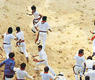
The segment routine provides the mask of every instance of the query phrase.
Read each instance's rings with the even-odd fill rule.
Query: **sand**
[[[35,5],[37,6],[37,10],[43,15],[49,16],[48,17],[48,23],[50,24],[53,31],[54,32],[49,33],[47,37],[46,47],[46,51],[48,56],[49,65],[54,69],[57,74],[62,71],[67,79],[68,80],[75,80],[72,68],[75,63],[74,59],[73,58],[77,51],[81,48],[83,48],[85,51],[85,58],[90,55],[92,55],[92,42],[87,39],[91,37],[94,35],[90,34],[90,30],[94,32],[94,28],[93,21],[95,17],[95,1],[93,0],[0,0],[0,30],[1,28],[0,34],[2,34],[6,32],[8,27],[11,26],[13,27],[14,31],[14,36],[15,34],[15,27],[19,25],[24,32],[25,36],[25,41],[27,46],[27,50],[29,54],[30,61],[27,65],[27,67],[26,71],[28,71],[30,75],[36,74],[35,73],[35,71],[33,69],[35,65],[35,64],[32,60],[30,52],[31,53],[32,51],[32,54],[37,54],[37,45],[34,43],[35,37],[31,30],[33,17],[31,15],[31,17],[26,15],[26,7],[28,6]],[[19,67],[19,64],[23,62],[26,62],[24,55],[20,54],[18,51],[17,47],[15,47],[15,41],[12,41],[13,49],[16,55],[15,59],[16,61],[16,67]],[[0,72],[0,80],[2,80],[3,72]],[[0,55],[1,53],[5,58],[5,54],[4,51],[0,51]],[[2,46],[3,41],[4,40],[0,39],[0,46]],[[36,80],[40,80],[38,76],[36,79]],[[0,68],[0,70],[3,70],[3,68]],[[31,27],[30,25],[31,23]],[[42,65],[41,67],[43,67]]]

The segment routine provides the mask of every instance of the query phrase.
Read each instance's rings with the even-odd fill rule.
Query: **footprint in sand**
[[[72,76],[68,75],[66,76],[69,78]]]
[[[18,17],[17,20],[23,19],[22,18],[22,17]]]
[[[78,1],[75,3],[79,4],[81,2]]]
[[[8,12],[9,12],[9,10],[7,6],[5,6],[3,7],[1,8],[5,10]]]
[[[79,38],[79,35],[75,36],[78,38]]]
[[[77,41],[75,44],[78,45]]]
[[[82,28],[78,28],[81,30],[82,30]]]
[[[57,52],[62,53],[61,49],[60,51]]]
[[[58,62],[58,64],[61,64],[61,62]]]
[[[65,42],[61,42],[61,44],[65,44]]]

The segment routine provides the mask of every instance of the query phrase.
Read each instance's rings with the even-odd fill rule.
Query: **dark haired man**
[[[33,77],[28,74],[25,70],[26,68],[26,64],[25,63],[21,63],[20,66],[20,68],[14,68],[15,73],[16,71],[17,80],[25,80],[25,78],[28,78],[33,80]]]
[[[90,80],[90,77],[89,76],[85,76],[85,80]]]
[[[35,44],[38,40],[38,42],[41,41],[42,41],[42,44],[44,50],[45,48],[45,47],[47,35],[48,29],[51,33],[52,31],[50,28],[49,24],[47,22],[47,16],[43,16],[42,21],[36,24],[35,27],[38,32],[38,35],[36,39]]]
[[[33,59],[34,62],[35,60],[36,64],[37,62],[35,70],[36,70],[40,69],[37,67],[41,64],[45,64],[44,65],[49,67],[51,73],[55,76],[56,75],[52,68],[48,65],[47,55],[42,46],[43,45],[39,45],[38,48],[38,55],[33,56],[34,58],[38,56],[39,56],[40,59],[39,60],[37,59]]]
[[[24,38],[24,34],[20,29],[20,27],[16,27],[16,31],[17,31],[16,35],[17,41],[17,45],[19,48],[21,53],[23,54],[23,52],[26,58],[27,62],[29,62],[27,50],[26,52],[26,46]]]
[[[4,38],[3,47],[4,45],[4,50],[6,54],[7,60],[9,57],[9,53],[12,52],[12,48],[11,41],[12,39],[16,39],[13,35],[12,33],[13,31],[12,27],[9,27],[7,33],[6,32],[3,36],[2,34],[2,38]]]
[[[34,4],[32,7],[31,5],[32,14],[27,14],[31,16],[32,15],[34,15],[33,26],[32,30],[35,34],[36,32],[34,24],[35,25],[36,24],[41,20],[42,16],[42,15],[37,12],[36,7]]]
[[[88,71],[92,70],[93,64],[94,66],[94,61],[92,60],[92,56],[88,56],[86,62],[86,70]]]
[[[14,76],[15,72],[13,71],[15,64],[14,58],[15,54],[12,52],[10,53],[9,54],[9,59],[7,59],[1,63],[0,62],[0,66],[1,68],[4,64],[5,65],[4,74],[4,80],[11,80]]]
[[[80,78],[80,80],[82,80],[82,77],[84,73],[84,70],[86,66],[84,55],[84,51],[85,50],[81,49],[77,52],[79,53],[73,58],[76,60],[76,63],[74,67],[75,79],[75,80],[79,80],[78,75]]]
[[[40,74],[42,78],[42,80],[54,80],[54,78],[51,74],[47,73],[49,72],[49,67],[47,66],[45,67],[44,68],[44,73],[40,73]]]

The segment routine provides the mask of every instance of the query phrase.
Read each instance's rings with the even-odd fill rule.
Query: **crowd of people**
[[[12,33],[13,33],[13,28],[11,27],[9,27],[7,32],[2,35],[2,37],[4,40],[3,44],[3,48],[6,54],[6,60],[4,60],[4,61],[0,63],[0,67],[3,67],[1,66],[5,65],[4,74],[3,80],[12,80],[15,74],[16,74],[16,76],[17,80],[26,80],[24,79],[29,78],[33,80],[38,76],[33,75],[35,76],[30,76],[26,70],[25,69],[27,65],[26,64],[26,63],[22,63],[20,64],[20,68],[16,68],[15,63],[14,56],[15,58],[15,54],[16,53],[12,52],[12,48],[11,41],[12,39],[16,41],[16,47],[18,47],[20,53],[25,55],[27,63],[28,63],[29,62],[29,58],[28,53],[26,50],[26,46],[24,38],[24,34],[20,27],[18,25],[16,28],[16,33],[15,37]],[[40,73],[40,75],[42,78],[42,80],[66,80],[63,74],[64,73],[61,73],[57,75],[56,74],[53,69],[49,66],[48,61],[47,55],[45,51],[46,41],[48,31],[52,32],[52,31],[49,24],[48,24],[47,20],[47,16],[43,16],[37,12],[36,7],[34,4],[31,8],[31,14],[27,13],[27,15],[32,16],[32,15],[34,16],[33,25],[32,31],[34,35],[36,32],[37,36],[35,40],[35,44],[39,45],[38,46],[38,55],[32,55],[33,61],[37,63],[36,64],[34,70],[39,71],[40,71],[39,65],[44,64],[44,72]],[[74,59],[76,60],[76,64],[74,65],[73,69],[75,76],[75,80],[83,80],[82,78],[84,74],[85,80],[95,80],[95,60],[94,62],[93,58],[95,55],[95,36],[88,40],[92,40],[93,42],[93,54],[92,56],[88,56],[87,59],[88,60],[85,60],[84,53],[84,49],[80,49],[76,55],[75,55]],[[95,34],[95,32],[89,31],[93,34]],[[38,56],[39,56],[39,59],[35,58]],[[51,74],[49,72],[50,70]],[[42,42],[42,46],[41,44]]]
[[[4,61],[0,63],[0,67],[3,67],[1,66],[5,65],[4,72],[3,80],[13,80],[15,73],[16,75],[16,80],[25,80],[27,78],[34,80],[36,79],[34,78],[38,76],[33,75],[35,76],[30,76],[26,70],[25,70],[27,66],[26,63],[22,63],[18,66],[20,66],[20,68],[17,68],[15,65],[15,60],[14,58],[16,54],[13,52],[12,51],[12,47],[14,47],[10,44],[13,43],[10,41],[15,40],[16,42],[16,47],[19,48],[19,52],[22,54],[24,54],[26,58],[27,64],[29,63],[29,58],[28,53],[26,49],[26,46],[24,38],[24,34],[20,27],[18,25],[16,28],[16,33],[15,37],[12,33],[13,33],[13,28],[11,27],[8,28],[7,32],[5,32],[2,36],[3,40],[4,38],[3,44],[3,48],[6,54],[6,60],[4,60]],[[35,44],[39,45],[38,46],[38,55],[32,55],[33,61],[37,63],[36,64],[34,70],[39,71],[40,71],[39,65],[44,64],[44,72],[41,72],[40,75],[42,78],[42,80],[66,80],[63,74],[64,73],[59,73],[57,76],[53,69],[49,66],[48,61],[47,55],[45,51],[46,41],[48,31],[52,32],[52,31],[49,24],[48,24],[47,20],[47,16],[43,16],[37,12],[36,7],[34,4],[31,8],[31,14],[27,13],[27,15],[31,16],[32,15],[34,16],[33,25],[32,31],[34,35],[36,32],[37,36],[35,40]],[[35,58],[38,56],[39,56],[39,59]],[[51,74],[49,72],[50,70]],[[42,45],[41,43],[42,41]]]
[[[73,69],[75,76],[75,80],[84,80],[82,78],[84,74],[85,80],[95,80],[95,60],[93,60],[93,58],[95,55],[95,35],[90,39],[89,40],[93,41],[93,54],[92,55],[87,57],[87,60],[85,59],[84,54],[84,49],[80,49],[76,55],[75,55],[74,59],[76,60],[76,64],[74,65]],[[95,34],[95,32],[89,31],[93,34]],[[95,21],[94,24],[95,26]]]

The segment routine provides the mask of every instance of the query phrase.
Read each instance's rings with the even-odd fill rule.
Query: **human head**
[[[49,67],[47,66],[44,68],[44,72],[48,72],[49,71]]]
[[[88,61],[88,59],[92,60],[92,56],[88,56],[87,59]]]
[[[26,66],[25,62],[24,64],[23,62],[20,66],[21,69],[25,70]]]
[[[47,16],[43,16],[42,19],[42,21],[47,21]]]
[[[95,70],[95,65],[93,65],[93,70]]]
[[[89,76],[85,76],[85,80],[90,80],[90,77]]]
[[[9,58],[14,58],[15,54],[12,52],[10,53],[9,54]]]
[[[42,49],[42,45],[39,45],[38,47],[38,51],[41,51]]]
[[[12,27],[9,27],[8,29],[8,33],[11,34],[12,34],[13,30]]]
[[[16,31],[19,32],[20,32],[20,27],[16,27]]]
[[[84,50],[82,49],[80,49],[78,53],[79,55],[83,56],[84,54]]]
[[[32,12],[35,12],[36,10],[36,6],[34,4],[31,8]]]

